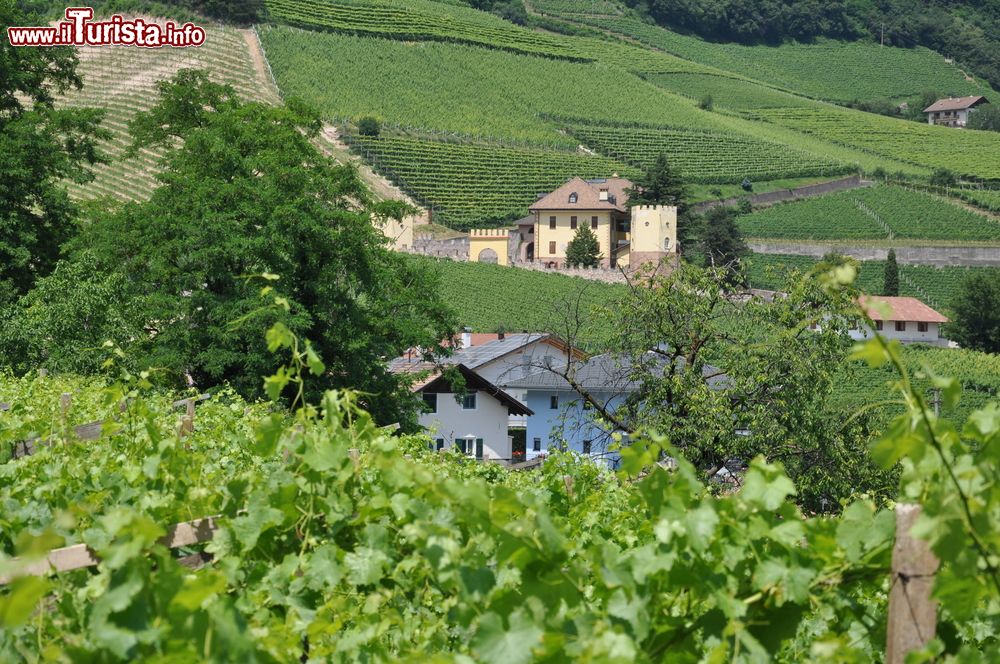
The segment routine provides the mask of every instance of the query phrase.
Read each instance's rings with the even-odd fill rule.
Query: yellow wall
[[[469,250],[469,261],[479,262],[479,255],[486,249],[491,249],[497,254],[497,264],[507,266],[508,262],[508,249],[509,229],[474,229],[469,232],[470,245]]]
[[[389,218],[375,220],[376,225],[381,229],[383,233],[391,242],[393,249],[397,251],[404,251],[412,248],[414,236],[414,225],[421,223],[426,223],[426,219],[419,216],[406,217],[399,221]]]
[[[677,253],[677,208],[672,206],[638,206],[632,208],[631,237],[631,253],[662,252]]]
[[[585,224],[590,225],[592,216],[598,216],[598,229],[594,231],[599,240],[600,252],[605,260],[609,260],[611,256],[611,211],[605,210],[589,211],[585,210],[563,211],[546,211],[536,212],[535,238],[535,260],[543,262],[557,259],[561,264],[565,258],[567,245],[574,237],[576,230],[570,228],[571,216],[577,216],[579,226]],[[556,216],[556,229],[550,229],[550,216]],[[556,242],[556,249],[554,253],[549,251],[549,244],[552,240]]]

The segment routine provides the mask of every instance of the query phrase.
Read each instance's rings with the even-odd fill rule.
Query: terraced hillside
[[[741,229],[748,237],[799,240],[845,241],[894,239],[905,245],[909,241],[942,241],[948,243],[1000,243],[1000,221],[978,214],[933,195],[892,186],[881,185],[871,188],[842,192],[817,198],[780,204],[742,216],[737,220]]]
[[[80,64],[78,71],[84,82],[83,90],[67,93],[57,101],[65,105],[102,107],[108,111],[103,125],[114,135],[103,147],[110,163],[96,167],[96,181],[84,185],[68,184],[71,195],[79,199],[90,199],[102,196],[110,196],[126,200],[145,199],[156,184],[154,177],[161,152],[143,149],[134,159],[122,160],[122,152],[129,143],[128,124],[137,112],[148,109],[157,99],[155,83],[172,75],[182,68],[199,68],[208,70],[214,80],[231,84],[246,99],[274,102],[278,100],[277,90],[255,65],[245,32],[228,27],[208,26],[205,45],[197,48],[171,49],[147,49],[123,47],[83,47],[78,49]]]
[[[625,177],[636,177],[638,170],[612,159],[578,154],[573,152],[527,148],[506,148],[495,145],[456,143],[384,136],[376,138],[358,136],[349,139],[351,145],[370,163],[431,210],[434,220],[456,228],[468,228],[488,220],[501,221],[525,213],[538,194],[555,188],[573,176],[589,178],[605,177],[616,172]]]
[[[855,167],[771,141],[738,134],[702,131],[669,127],[637,127],[570,125],[566,130],[583,143],[610,157],[614,157],[641,169],[649,168],[661,153],[673,155],[672,163],[683,175],[686,181],[702,183],[731,183],[747,177],[754,181],[799,177],[842,175],[854,171]]]

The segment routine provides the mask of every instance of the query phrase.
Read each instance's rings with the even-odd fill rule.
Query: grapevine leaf
[[[14,580],[10,585],[10,592],[0,598],[0,627],[9,629],[22,625],[30,619],[38,603],[45,595],[52,584],[43,577],[26,576]]]
[[[517,609],[509,615],[509,629],[504,629],[502,618],[494,612],[488,612],[480,618],[472,646],[475,653],[487,664],[524,664],[532,660],[532,649],[539,644],[544,633],[523,610]]]
[[[357,586],[369,585],[377,583],[381,580],[389,560],[384,552],[368,547],[360,547],[354,552],[346,553],[343,563],[348,570],[348,581]]]

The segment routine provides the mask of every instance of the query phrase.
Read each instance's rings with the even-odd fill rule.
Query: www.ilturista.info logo
[[[201,46],[205,40],[205,29],[188,22],[181,26],[169,20],[163,25],[147,22],[140,18],[126,19],[118,14],[105,21],[91,21],[94,13],[91,7],[72,7],[65,10],[66,20],[48,27],[7,27],[7,34],[11,46],[61,46],[65,45],[88,46],[136,46],[148,48]]]

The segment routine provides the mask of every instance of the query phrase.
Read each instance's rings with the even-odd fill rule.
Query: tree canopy
[[[97,140],[108,134],[98,128],[104,111],[84,108],[54,109],[54,93],[83,85],[76,72],[77,58],[71,48],[15,48],[0,44],[0,203],[0,306],[4,306],[31,288],[36,279],[49,273],[60,256],[61,246],[74,234],[76,209],[59,183],[66,178],[85,183],[93,176],[87,167],[100,161]],[[0,32],[5,34],[8,26],[37,24],[40,19],[18,9],[12,2],[0,3]]]
[[[293,102],[287,108],[239,102],[231,90],[210,84],[202,74],[183,72],[161,88],[161,103],[132,123],[136,138],[153,134],[184,139],[166,153],[158,187],[148,202],[123,206],[89,223],[73,242],[69,263],[21,304],[7,323],[8,361],[54,369],[82,369],[57,350],[94,341],[95,330],[118,329],[113,336],[136,366],[161,368],[174,383],[190,379],[202,387],[228,382],[247,395],[261,394],[260,378],[274,363],[258,333],[262,325],[280,321],[290,330],[309,339],[328,367],[316,387],[353,386],[366,393],[365,403],[380,420],[413,424],[408,409],[412,401],[400,378],[387,372],[386,360],[413,346],[432,347],[453,331],[451,312],[437,294],[436,275],[388,250],[386,237],[376,228],[377,219],[404,214],[405,205],[374,203],[352,167],[335,165],[309,142],[321,126],[315,113]],[[75,301],[81,288],[58,288],[68,275],[91,273],[98,289],[112,284],[116,297],[108,303]],[[275,288],[288,302],[288,311],[264,307],[259,293],[263,282],[251,275],[279,275]],[[31,329],[50,330],[50,337],[31,340]]]
[[[1000,353],[1000,285],[995,278],[985,274],[974,274],[966,279],[956,300],[952,305],[955,315],[949,331],[949,336],[964,347],[991,353]]]

